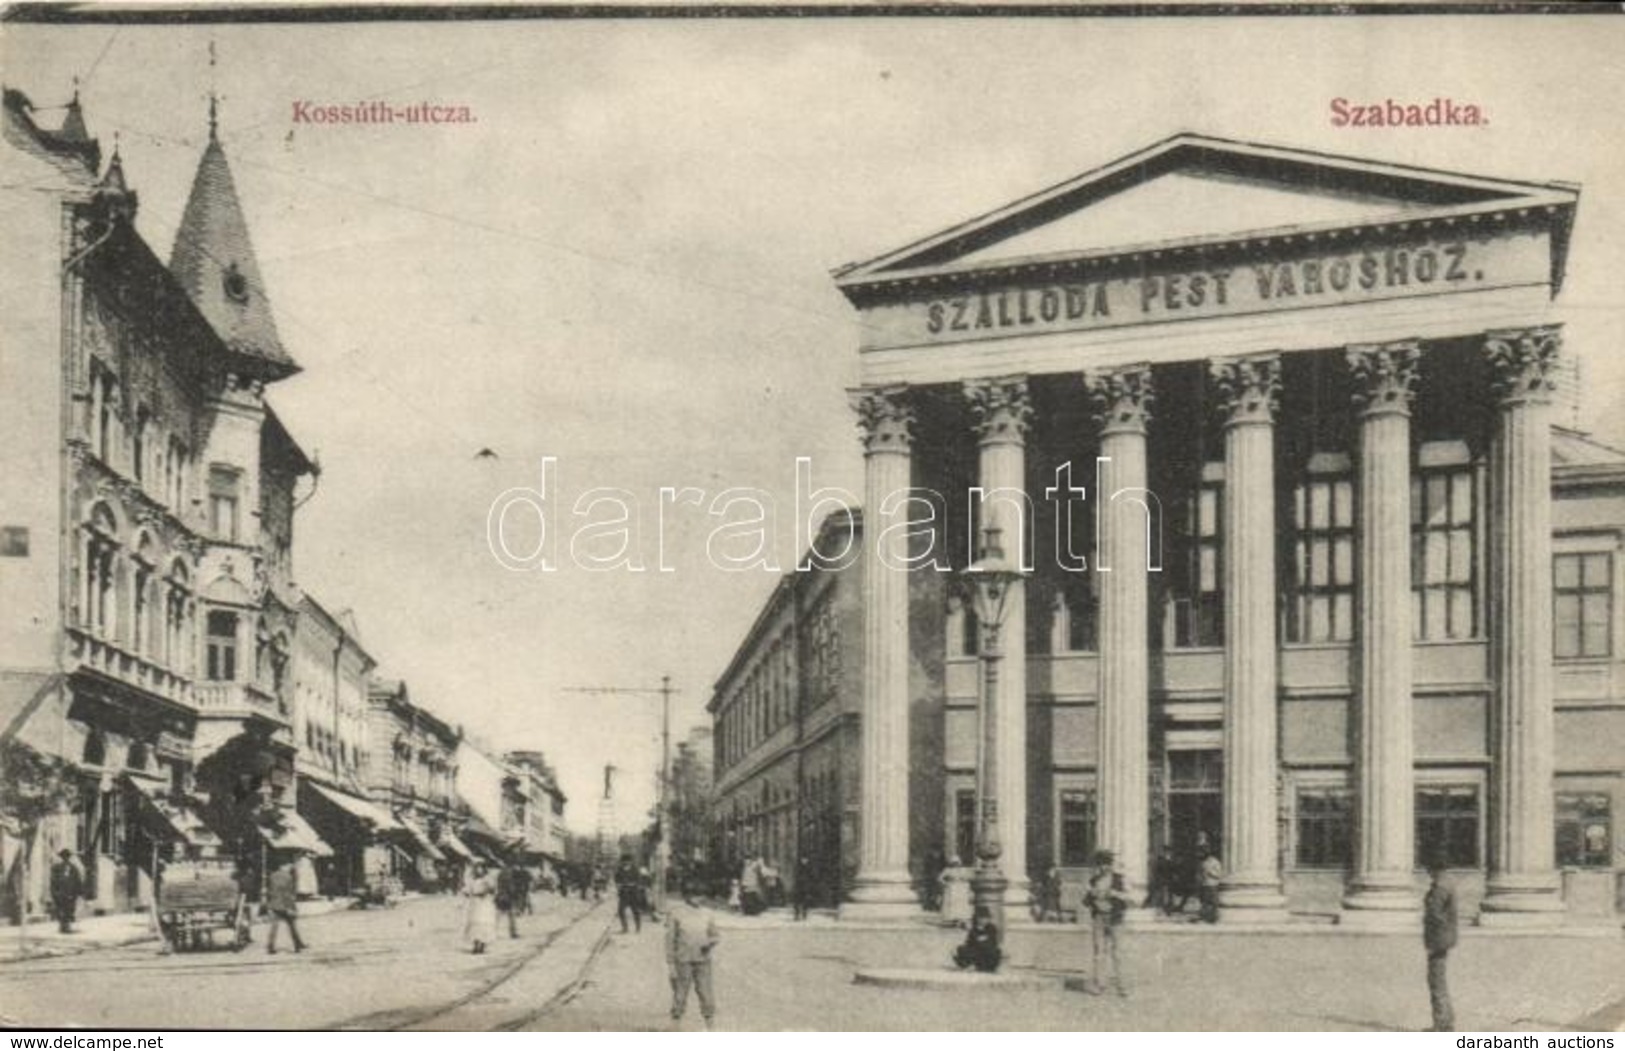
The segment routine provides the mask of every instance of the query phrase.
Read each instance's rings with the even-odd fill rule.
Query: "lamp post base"
[[[973,911],[978,908],[985,908],[991,920],[997,927],[1001,941],[1007,937],[1007,928],[1005,920],[1005,897],[1009,882],[996,865],[984,863],[978,866],[970,880]]]

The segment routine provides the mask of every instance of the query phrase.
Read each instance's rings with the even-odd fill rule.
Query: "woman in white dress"
[[[969,881],[971,870],[962,866],[959,858],[955,856],[949,858],[941,876],[941,922],[946,925],[967,926],[971,918],[972,908]]]
[[[472,944],[472,952],[476,954],[484,953],[488,944],[495,939],[497,918],[495,902],[496,882],[484,863],[476,863],[471,877],[463,890],[466,900],[464,938]]]

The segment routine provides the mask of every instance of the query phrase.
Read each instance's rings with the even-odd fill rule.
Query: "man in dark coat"
[[[997,971],[1002,961],[1000,933],[985,906],[978,906],[975,910],[964,942],[956,948],[953,959],[956,966],[962,969],[974,968],[977,972],[992,973]]]
[[[277,953],[276,942],[280,927],[285,923],[290,933],[295,954],[303,951],[304,945],[296,924],[297,910],[297,888],[295,864],[293,858],[288,858],[275,865],[268,878],[266,904],[271,917],[270,929],[267,941],[267,954]]]
[[[1458,914],[1456,897],[1446,878],[1446,867],[1443,861],[1436,860],[1429,865],[1431,883],[1424,899],[1424,944],[1427,956],[1427,977],[1433,1021],[1431,1031],[1442,1032],[1455,1030],[1455,1021],[1447,983],[1446,965],[1449,951],[1456,945],[1458,936]]]
[[[61,933],[72,933],[78,900],[84,896],[85,882],[83,874],[75,861],[71,849],[62,849],[50,871],[50,893]]]
[[[623,934],[629,933],[628,914],[630,912],[636,931],[641,932],[642,906],[642,886],[641,873],[630,856],[622,856],[615,873],[617,900],[617,913]]]

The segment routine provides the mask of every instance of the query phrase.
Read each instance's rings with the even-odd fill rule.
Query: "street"
[[[0,1011],[10,1023],[37,1026],[474,1030],[659,1030],[671,1027],[661,928],[622,935],[610,906],[540,894],[517,939],[501,938],[484,957],[470,954],[460,941],[461,900],[426,896],[387,910],[346,911],[308,918],[301,927],[311,947],[304,954],[265,955],[263,926],[247,950],[162,956],[152,943],[0,965]],[[882,989],[852,984],[860,966],[943,966],[958,936],[950,930],[915,927],[885,930],[847,928],[822,915],[798,925],[775,913],[750,919],[723,914],[716,967],[717,1028],[727,1030],[1289,1030],[1416,1031],[1429,1024],[1422,949],[1405,935],[1283,934],[1215,931],[1128,933],[1123,960],[1130,988],[1127,998],[1084,995],[1056,986],[1038,991]],[[1452,955],[1450,976],[1460,1024],[1464,1030],[1615,1029],[1625,1022],[1625,939],[1615,936],[1487,936],[1474,933]],[[1012,971],[1064,978],[1086,972],[1089,952],[1086,928],[1054,926],[1018,930],[1011,936]],[[692,1003],[682,1029],[701,1028],[697,1003]]]

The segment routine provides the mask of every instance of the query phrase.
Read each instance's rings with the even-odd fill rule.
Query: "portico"
[[[1425,854],[1486,876],[1485,922],[1537,921],[1563,909],[1554,857],[1551,443],[1547,412],[1561,348],[1553,313],[1578,192],[1562,185],[1508,182],[1183,134],[942,233],[834,274],[863,321],[857,410],[866,452],[868,560],[863,577],[861,836],[851,916],[909,915],[932,856],[962,855],[976,706],[975,631],[956,580],[978,531],[994,525],[1029,569],[1003,628],[996,708],[1000,835],[1011,903],[1020,905],[1051,868],[1074,869],[1096,847],[1115,851],[1135,895],[1144,895],[1159,848],[1186,855],[1204,835],[1221,854],[1223,922],[1284,920],[1292,893],[1332,880],[1345,922],[1414,922]]]

